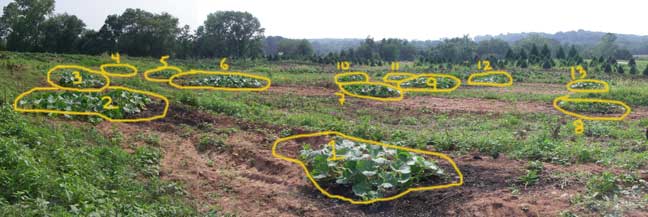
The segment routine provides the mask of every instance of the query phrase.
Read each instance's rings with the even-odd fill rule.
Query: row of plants
[[[321,148],[315,148],[305,144],[300,154],[300,158],[308,167],[312,176],[321,184],[331,187],[340,187],[347,190],[342,192],[352,192],[355,197],[368,200],[393,195],[414,186],[419,186],[426,183],[436,183],[447,179],[446,172],[433,160],[427,159],[418,154],[396,149],[390,149],[386,147],[361,143],[335,137],[336,159],[333,159],[332,146],[326,145]]]
[[[266,85],[265,81],[257,79],[242,76],[232,75],[211,75],[200,78],[186,81],[190,86],[207,86],[216,87],[239,88],[257,88],[262,87]]]
[[[98,76],[93,74],[87,73],[79,73],[80,78],[80,83],[77,83],[79,79],[73,72],[69,71],[63,72],[58,80],[58,84],[64,87],[85,88],[99,88],[105,86],[105,81]]]
[[[621,114],[625,112],[625,108],[615,104],[610,103],[592,102],[576,102],[562,101],[557,104],[568,111],[585,113],[596,114]]]
[[[44,92],[35,92],[27,96],[18,102],[18,107],[29,109],[44,109],[62,111],[89,112],[97,112],[114,119],[133,117],[146,110],[154,102],[151,98],[145,95],[122,90],[112,90],[104,93],[94,92],[76,92],[66,91]],[[106,100],[101,99],[105,96],[109,96],[112,100],[112,105],[116,105],[117,109],[105,109]],[[90,117],[90,121],[97,122],[101,119],[97,117]],[[67,116],[71,118],[73,116]]]
[[[439,89],[448,89],[456,85],[456,81],[448,78],[440,77],[420,77],[415,79],[414,79],[401,83],[400,86],[404,88],[431,88],[432,79],[436,79],[436,88]]]
[[[505,76],[500,74],[496,74],[492,75],[476,77],[474,80],[475,82],[492,83],[500,84],[505,83],[507,83],[509,79]]]
[[[401,94],[399,90],[394,89],[387,86],[374,84],[351,84],[346,86],[345,84],[344,89],[350,92],[358,95],[378,97],[385,98],[397,97]]]

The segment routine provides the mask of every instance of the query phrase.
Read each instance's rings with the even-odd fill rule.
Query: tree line
[[[169,54],[179,58],[200,57],[263,57],[262,44],[264,30],[257,18],[247,12],[227,11],[220,11],[209,14],[203,24],[193,32],[188,25],[180,27],[177,18],[167,13],[156,14],[139,9],[127,9],[121,14],[109,15],[101,28],[97,31],[86,28],[86,24],[76,16],[65,13],[53,15],[55,0],[15,0],[4,7],[3,13],[0,19],[0,48],[12,51],[29,52],[71,53],[96,54],[118,52],[133,56],[150,56],[157,57]]]
[[[146,56],[157,57],[170,54],[176,58],[218,58],[222,57],[243,58],[265,58],[270,61],[286,59],[301,59],[326,64],[333,64],[339,61],[349,61],[358,65],[383,65],[387,62],[396,61],[414,61],[418,64],[445,64],[447,68],[457,64],[473,64],[481,59],[488,59],[496,69],[511,66],[525,68],[534,65],[547,69],[557,66],[566,66],[584,63],[583,53],[591,60],[588,66],[597,68],[606,72],[625,72],[618,59],[628,60],[629,73],[638,73],[636,62],[628,50],[617,46],[615,35],[610,33],[603,36],[595,47],[586,52],[575,45],[563,44],[536,34],[532,34],[513,43],[493,38],[487,40],[475,41],[467,36],[445,39],[436,44],[426,43],[422,46],[406,40],[393,38],[377,40],[368,37],[356,47],[320,55],[315,52],[311,43],[305,39],[290,39],[277,36],[265,37],[260,21],[250,13],[234,11],[219,11],[209,14],[203,24],[194,31],[187,25],[180,27],[178,18],[168,13],[153,13],[140,9],[127,9],[121,14],[108,15],[100,30],[87,29],[85,23],[73,14],[53,14],[55,0],[15,0],[4,7],[0,23],[0,49],[25,52],[76,53],[92,55],[117,52],[132,56]]]

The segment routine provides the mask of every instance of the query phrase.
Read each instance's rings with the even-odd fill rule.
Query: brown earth
[[[430,96],[406,96],[402,101],[392,102],[384,102],[346,97],[347,104],[356,104],[374,106],[397,106],[406,110],[415,109],[426,109],[433,112],[447,112],[451,111],[466,112],[481,114],[490,113],[533,113],[562,114],[553,107],[552,102],[543,103],[539,102],[519,101],[515,102],[491,99],[473,98],[449,98]],[[335,94],[338,90],[334,88],[295,86],[281,86],[269,88],[270,93],[292,94],[306,96],[330,96],[336,98]],[[554,91],[556,84],[535,84],[527,83],[515,87],[500,89],[490,87],[482,88],[484,91],[509,92],[507,91],[532,93],[545,92],[548,94],[560,94],[564,92]],[[648,108],[644,107],[635,107],[627,118],[634,119],[648,118]]]
[[[280,127],[254,124],[224,116],[195,111],[183,106],[174,106],[165,119],[153,122],[130,124],[104,122],[97,127],[104,134],[111,135],[116,131],[121,132],[128,141],[141,132],[159,134],[163,153],[161,175],[163,179],[183,183],[190,199],[202,211],[213,209],[223,213],[234,213],[240,216],[556,216],[560,211],[569,208],[569,197],[583,189],[582,185],[575,184],[563,186],[548,176],[556,172],[585,171],[603,171],[602,167],[594,165],[564,167],[547,164],[539,184],[525,189],[516,179],[525,172],[525,162],[502,157],[495,159],[473,153],[454,157],[465,178],[465,185],[458,187],[435,191],[415,192],[397,200],[366,205],[355,205],[323,196],[304,176],[304,172],[298,165],[275,158],[271,154],[271,144],[279,133]],[[241,128],[228,134],[225,143],[229,148],[219,149],[209,149],[200,153],[196,148],[199,133],[213,134],[231,128]],[[213,127],[201,132],[196,132],[183,139],[180,124],[197,125],[209,125]],[[514,186],[521,189],[519,194],[512,190]]]

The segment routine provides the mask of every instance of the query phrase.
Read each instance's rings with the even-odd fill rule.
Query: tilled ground
[[[561,185],[559,180],[544,178],[538,184],[528,188],[521,187],[521,193],[515,193],[512,187],[521,185],[516,179],[525,173],[526,162],[509,159],[504,156],[495,159],[474,153],[458,156],[451,156],[457,163],[465,178],[464,186],[435,191],[415,192],[394,201],[380,202],[370,205],[355,205],[323,196],[305,177],[303,170],[297,165],[275,158],[271,154],[271,145],[281,129],[280,127],[250,123],[225,116],[214,115],[199,111],[192,111],[188,107],[176,106],[169,110],[169,115],[161,121],[136,124],[121,124],[104,122],[97,127],[108,135],[115,129],[120,130],[128,139],[138,131],[159,134],[164,157],[162,163],[162,178],[183,183],[190,197],[202,212],[211,209],[220,210],[224,213],[233,213],[243,216],[556,216],[560,211],[569,207],[569,199],[573,194],[583,191],[582,184]],[[208,123],[215,130],[237,127],[241,129],[230,134],[225,143],[230,147],[222,150],[207,150],[200,153],[196,147],[198,140],[195,136],[181,137],[179,124],[194,125]],[[545,164],[545,173],[584,171],[596,172],[604,170],[596,165],[582,165],[566,167]]]
[[[515,102],[491,99],[473,98],[449,98],[430,96],[405,96],[402,101],[390,102],[385,102],[357,99],[350,97],[346,97],[347,105],[359,105],[360,107],[373,106],[377,108],[389,107],[393,108],[396,107],[408,110],[417,110],[426,109],[433,112],[446,112],[450,111],[465,112],[480,114],[491,113],[533,113],[562,114],[553,107],[552,102],[535,102],[521,101]],[[269,88],[269,94],[277,93],[284,94],[291,94],[303,96],[317,96],[322,97],[327,96],[336,97],[337,87],[317,87],[295,86],[281,86]],[[548,84],[539,84],[527,83],[508,88],[479,87],[482,90],[488,92],[521,92],[530,93],[567,94],[568,92],[558,91],[550,88],[558,85]],[[648,118],[648,108],[644,107],[634,107],[628,119],[635,119]]]

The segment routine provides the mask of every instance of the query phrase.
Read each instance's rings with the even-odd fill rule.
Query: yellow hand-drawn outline
[[[554,108],[560,111],[565,114],[585,120],[613,121],[620,121],[624,119],[631,113],[631,109],[628,105],[621,101],[614,100],[598,99],[576,98],[570,98],[568,94],[564,96],[561,96],[554,99],[553,104]],[[615,104],[624,108],[625,112],[621,116],[617,117],[600,117],[584,115],[573,112],[568,111],[564,109],[558,105],[560,101],[567,102],[575,102],[604,103]]]
[[[567,83],[566,87],[569,92],[580,93],[606,93],[610,91],[610,88],[608,83],[604,81],[593,79],[577,79],[579,80],[574,80]],[[571,87],[574,85],[578,83],[597,83],[603,85],[603,89],[577,89]]]
[[[337,85],[342,84],[356,82],[370,82],[370,78],[368,74],[365,72],[346,72],[344,73],[337,74],[334,76],[335,82]],[[340,77],[354,76],[358,75],[359,75],[363,77],[363,80],[361,81],[350,81],[344,82],[346,81],[340,81]]]
[[[149,81],[156,82],[169,82],[169,78],[165,79],[155,78],[149,76],[150,74],[163,71],[166,70],[172,70],[177,72],[176,74],[182,73],[184,71],[178,67],[174,66],[169,66],[166,60],[170,58],[170,56],[169,55],[165,55],[160,58],[160,63],[164,65],[156,68],[148,70],[144,72],[144,78]]]
[[[18,107],[18,102],[24,97],[36,91],[65,91],[65,89],[58,88],[54,87],[39,87],[33,88],[25,92],[20,94],[14,101],[13,106],[14,110],[18,112],[31,113],[50,113],[72,115],[98,116],[110,122],[136,122],[149,121],[164,118],[167,114],[169,106],[169,100],[164,96],[151,92],[133,89],[127,87],[115,86],[111,86],[106,89],[114,89],[127,91],[146,95],[163,100],[165,104],[164,109],[162,114],[150,117],[145,118],[125,119],[113,119],[101,113],[97,112],[87,112],[65,111],[56,110],[48,109],[26,109]],[[101,92],[99,91],[85,91],[88,92]],[[107,104],[104,104],[104,109]],[[102,96],[102,103],[104,99]],[[74,92],[80,92],[79,90]]]
[[[353,204],[369,204],[381,201],[388,201],[400,198],[412,192],[449,188],[463,185],[463,175],[452,158],[444,154],[437,152],[426,151],[422,150],[392,145],[382,143],[363,139],[346,135],[335,131],[324,131],[326,132],[321,132],[306,134],[300,134],[278,139],[274,143],[272,147],[272,155],[277,158],[298,164],[302,167],[307,177],[321,193],[332,199],[338,199],[349,202]],[[422,187],[413,187],[393,196],[373,199],[372,200],[360,201],[339,195],[332,194],[322,188],[312,176],[305,163],[297,159],[288,157],[277,153],[276,151],[278,144],[291,140],[302,138],[321,136],[326,136],[329,135],[335,135],[347,139],[363,143],[411,152],[420,154],[429,155],[441,158],[449,162],[459,177],[459,181],[448,184]]]
[[[455,76],[451,75],[444,74],[430,73],[417,74],[409,73],[413,76],[402,80],[395,83],[406,92],[421,92],[440,93],[444,93],[451,92],[457,89],[461,86],[462,82],[460,79]],[[433,88],[416,88],[402,87],[401,85],[404,83],[421,78],[424,77],[428,77],[425,84]],[[448,78],[455,81],[455,85],[450,88],[445,88],[441,89],[437,88],[437,78]],[[391,75],[388,73],[388,74],[384,76],[387,76]],[[385,80],[385,77],[383,77],[383,80]]]
[[[193,70],[177,74],[170,77],[168,83],[172,86],[179,89],[187,89],[200,90],[204,89],[211,90],[237,91],[264,91],[270,88],[271,84],[271,79],[267,78],[263,76],[255,75],[239,72],[228,72],[206,71],[202,71]],[[262,87],[254,88],[239,88],[225,87],[203,86],[191,86],[181,85],[174,82],[175,79],[184,76],[189,76],[191,75],[211,75],[238,76],[256,79],[262,80],[266,81],[267,84]]]
[[[84,67],[75,65],[57,65],[49,70],[47,73],[47,81],[50,85],[59,89],[66,90],[82,92],[97,92],[102,91],[110,86],[110,78],[104,73]],[[65,87],[61,86],[52,80],[52,73],[60,69],[71,69],[79,71],[84,71],[84,72],[96,74],[103,77],[106,81],[102,87],[98,88],[85,88]]]
[[[417,76],[416,74],[407,72],[390,72],[384,75],[382,79],[382,80],[387,83],[398,83],[406,79]],[[397,79],[392,79],[392,77],[403,77],[405,78]]]
[[[335,75],[334,80],[340,90],[336,95],[341,96],[340,101],[342,105],[344,102],[344,95],[348,95],[353,97],[360,98],[375,100],[380,101],[401,101],[404,97],[404,92],[401,88],[387,83],[381,82],[371,82],[368,74],[364,72],[348,72]],[[374,85],[383,86],[392,89],[396,90],[400,93],[398,97],[382,97],[368,96],[352,93],[347,90],[343,87],[349,85]],[[364,81],[356,81],[344,82],[339,80],[340,77],[347,76],[353,76],[355,75],[360,75],[364,77]]]
[[[467,81],[467,84],[473,86],[482,86],[501,87],[505,87],[512,86],[513,84],[513,79],[511,75],[508,72],[504,71],[488,71],[490,72],[475,73],[470,75]],[[505,83],[484,82],[478,82],[474,81],[475,77],[489,76],[493,76],[491,75],[504,75],[509,80]]]
[[[137,75],[138,71],[138,70],[135,66],[128,64],[121,64],[120,61],[121,56],[117,53],[115,54],[111,54],[111,59],[112,59],[117,63],[113,64],[102,64],[100,67],[101,72],[109,76],[114,77],[133,77]],[[106,69],[106,68],[110,68],[113,67],[125,67],[130,69],[133,71],[130,73],[125,74],[115,73],[109,73]]]
[[[631,107],[621,101],[615,100],[584,98],[570,98],[570,94],[554,98],[553,104],[554,108],[564,114],[578,118],[578,119],[573,122],[575,128],[573,132],[577,135],[583,134],[584,130],[584,124],[583,120],[606,121],[620,121],[626,118],[631,112]],[[560,101],[569,102],[577,102],[600,103],[605,103],[618,105],[624,108],[624,112],[621,116],[615,117],[600,117],[580,114],[568,111],[559,106]],[[608,83],[604,81],[592,79],[585,79],[587,76],[587,71],[580,65],[575,67],[571,67],[570,74],[572,81],[568,82],[566,86],[568,91],[575,93],[606,93],[610,91],[610,88]],[[581,82],[588,82],[602,84],[604,88],[602,89],[576,89],[572,88],[573,85]]]
[[[480,86],[501,87],[507,87],[513,85],[513,79],[509,72],[503,71],[493,71],[493,68],[491,66],[490,61],[486,60],[482,61],[478,61],[477,66],[479,70],[484,70],[485,72],[471,74],[467,80],[467,85],[474,86]],[[483,77],[492,76],[494,75],[504,75],[509,80],[505,83],[487,82],[477,82],[473,80],[477,77]]]

